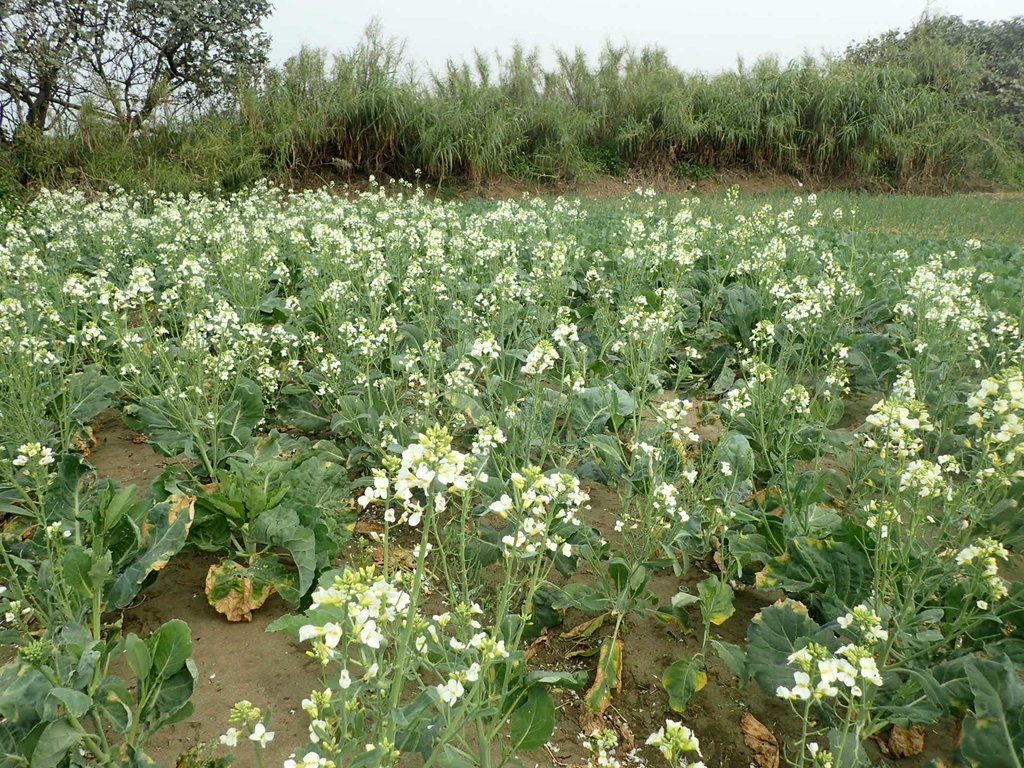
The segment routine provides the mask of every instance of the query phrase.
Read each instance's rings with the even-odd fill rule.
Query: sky
[[[380,20],[385,34],[404,42],[407,59],[421,68],[442,69],[447,59],[469,60],[476,48],[487,53],[508,53],[515,42],[539,49],[545,63],[553,62],[553,51],[581,48],[593,59],[606,42],[663,46],[673,63],[682,70],[713,72],[734,68],[739,56],[748,62],[773,53],[785,63],[806,53],[841,52],[850,42],[861,41],[892,28],[908,28],[924,12],[949,13],[969,19],[996,20],[1024,14],[1022,0],[841,0],[626,0],[516,0],[497,2],[478,0],[273,0],[275,8],[264,27],[272,39],[271,60],[279,64],[305,44],[338,52],[352,49],[372,19]]]

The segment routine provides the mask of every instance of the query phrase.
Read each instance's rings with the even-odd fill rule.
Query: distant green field
[[[873,233],[912,236],[931,239],[978,239],[984,242],[1024,245],[1024,195],[956,195],[944,197],[933,197],[860,193],[838,190],[817,192],[819,209],[830,212],[836,208],[857,211],[854,219],[844,218],[841,228]],[[765,193],[743,193],[738,206],[743,210],[754,209],[768,203],[777,208],[788,206],[795,195],[791,190],[779,190]],[[717,193],[704,201],[709,213],[724,206],[724,193]]]
[[[816,191],[818,209],[828,213],[838,208],[857,213],[852,217],[846,216],[839,222],[824,220],[823,227],[837,230],[904,236],[938,241],[976,239],[986,243],[1008,245],[1024,245],[1024,194],[964,194],[941,197],[862,193],[839,190]],[[767,204],[778,210],[790,207],[795,197],[812,194],[802,189],[778,189],[766,192],[742,192],[735,206],[736,214],[749,214]],[[716,219],[728,212],[727,190],[699,196],[700,202],[694,209]],[[596,211],[618,207],[617,198],[590,200],[585,206]]]

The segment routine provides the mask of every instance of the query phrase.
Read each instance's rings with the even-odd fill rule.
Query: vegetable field
[[[1024,764],[1024,591],[1021,562],[1024,485],[1024,253],[1019,243],[885,234],[851,208],[827,209],[812,194],[753,206],[733,192],[716,206],[641,190],[599,205],[564,199],[444,202],[399,183],[349,197],[260,186],[228,198],[45,193],[0,221],[0,766],[179,765],[392,766],[752,766],[950,765],[1019,768]],[[115,435],[141,459],[112,472],[108,456]],[[204,661],[196,649],[217,632],[222,656]],[[277,669],[281,687],[247,683]],[[247,670],[213,699],[228,669]]]

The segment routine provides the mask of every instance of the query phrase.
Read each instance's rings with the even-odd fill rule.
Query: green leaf
[[[721,625],[735,613],[734,600],[734,592],[728,583],[716,575],[711,575],[697,584],[702,617],[705,622],[717,626]]]
[[[148,637],[145,641],[152,656],[152,666],[151,673],[157,680],[167,680],[184,668],[192,653],[192,646],[190,630],[187,624],[179,619],[172,619],[164,624]]]
[[[81,733],[64,720],[57,720],[48,724],[42,732],[31,755],[30,768],[56,768],[64,759],[67,753],[79,745],[82,737]]]
[[[114,379],[103,374],[99,366],[94,365],[87,367],[80,372],[69,376],[62,394],[68,408],[67,417],[84,426],[102,411],[114,405],[115,401],[112,395],[118,391],[120,387]]]
[[[854,731],[843,732],[839,729],[833,728],[828,731],[828,737],[830,752],[835,756],[834,768],[861,768],[872,765],[862,745]]]
[[[698,655],[680,658],[664,670],[662,677],[662,684],[669,695],[669,703],[672,709],[677,712],[684,712],[692,695],[704,688],[707,682],[707,675],[704,668],[703,659]]]
[[[173,407],[169,405],[166,399],[160,396],[146,396],[137,403],[125,409],[123,419],[126,425],[130,428],[144,433],[147,440],[154,450],[164,456],[173,456],[183,454],[190,458],[198,458],[191,430],[193,425],[180,423],[174,413]]]
[[[555,709],[553,700],[547,688],[540,685],[533,685],[529,689],[526,699],[513,711],[509,721],[512,742],[516,750],[528,750],[538,748],[547,742],[553,734],[555,725]]]
[[[599,584],[586,584],[577,582],[568,584],[560,588],[553,588],[550,606],[560,611],[566,608],[574,608],[586,612],[599,612],[608,609],[612,603],[601,590]]]
[[[720,658],[724,662],[731,672],[739,678],[741,684],[745,685],[748,679],[746,659],[746,654],[744,650],[737,645],[722,641],[711,639],[711,644]]]
[[[750,287],[741,283],[734,283],[726,288],[723,293],[723,301],[724,305],[719,315],[720,321],[727,330],[731,332],[734,338],[740,340],[745,344],[749,343],[750,332],[757,321],[760,310],[760,300],[757,293]]]
[[[103,679],[94,695],[95,705],[102,710],[111,726],[116,732],[124,734],[129,731],[133,722],[132,697],[124,683],[120,678],[112,676]]]
[[[671,605],[676,608],[683,608],[698,603],[701,597],[682,591],[672,596]]]
[[[757,586],[764,588],[779,588],[792,595],[803,596],[821,606],[823,612],[830,617],[841,616],[867,596],[872,582],[872,565],[865,552],[857,545],[833,538],[826,540],[802,537],[789,540],[786,554],[773,560],[757,576]]]
[[[256,426],[263,420],[265,413],[261,389],[256,383],[248,379],[241,378],[218,415],[218,439],[233,444],[237,448],[242,448],[248,443]]]
[[[331,414],[323,405],[321,401],[304,388],[284,392],[278,403],[276,411],[276,417],[282,424],[290,425],[303,432],[310,433],[326,432],[331,427]]]
[[[95,591],[91,573],[94,563],[92,552],[78,545],[71,545],[65,551],[61,559],[61,566],[65,581],[78,595],[86,599],[91,599]],[[109,554],[105,559],[100,557],[96,560],[105,562],[106,568],[110,569],[110,559]]]
[[[138,593],[147,577],[152,573],[165,567],[173,556],[179,552],[185,544],[194,516],[195,497],[174,494],[166,501],[156,505],[151,509],[141,530],[139,544],[143,550],[136,560],[126,568],[116,577],[107,594],[108,607],[115,610],[126,607]]]
[[[82,692],[68,688],[53,688],[48,692],[45,704],[46,717],[58,718],[63,716],[57,705],[62,706],[66,712],[76,718],[81,718],[89,711],[93,702],[92,698]]]
[[[800,603],[787,600],[767,607],[754,616],[748,628],[746,656],[748,672],[766,693],[774,695],[778,686],[792,687],[794,668],[787,663],[789,655],[813,641],[826,645],[835,645],[833,636],[808,617],[806,608]]]
[[[592,435],[582,438],[581,443],[587,446],[592,450],[595,460],[600,468],[612,483],[628,475],[629,469],[625,461],[625,456],[622,445],[615,436],[606,434]]]
[[[139,681],[144,680],[148,675],[152,667],[153,661],[148,645],[135,634],[131,633],[125,639],[125,654],[129,667]]]
[[[1011,661],[1005,657],[999,662],[977,663],[967,666],[966,673],[974,699],[973,712],[963,721],[962,755],[974,766],[981,768],[1020,768],[1024,763],[1024,688]]]
[[[22,663],[13,662],[0,667],[0,717],[13,724],[32,725],[40,716],[40,705],[47,693],[53,686],[40,671]]]
[[[183,720],[189,717],[194,709],[190,699],[194,690],[197,670],[194,662],[190,657],[179,670],[168,678],[160,681],[155,695],[139,715],[140,722],[145,724],[145,731],[151,734],[160,728]]]
[[[585,670],[575,672],[559,671],[531,670],[524,675],[524,682],[528,684],[536,684],[578,690],[585,686],[588,676]]]
[[[726,462],[730,465],[733,477],[738,481],[749,480],[753,474],[755,465],[754,460],[754,453],[747,437],[738,431],[731,431],[720,440],[716,448],[715,456],[718,462]]]
[[[609,420],[617,416],[629,416],[636,410],[636,402],[630,394],[610,381],[601,386],[586,388],[574,396],[571,417],[572,427],[578,435],[588,435],[598,433],[604,430]]]
[[[291,556],[298,571],[299,579],[297,591],[288,590],[280,593],[283,598],[294,603],[307,593],[313,583],[317,565],[315,532],[303,525],[297,511],[290,506],[280,505],[261,514],[254,523],[252,533],[253,538],[260,543],[285,549]]]

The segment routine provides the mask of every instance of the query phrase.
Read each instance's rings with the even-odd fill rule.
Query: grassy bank
[[[679,71],[659,49],[607,48],[594,62],[578,51],[559,53],[555,66],[543,66],[538,53],[515,47],[509,56],[454,64],[426,78],[413,76],[399,45],[371,27],[361,45],[337,56],[306,48],[280,67],[268,70],[258,86],[227,97],[218,109],[128,135],[86,112],[62,135],[32,136],[23,130],[14,143],[0,146],[0,194],[21,196],[35,188],[71,185],[102,190],[110,186],[180,192],[238,189],[260,178],[301,185],[379,175],[424,180],[434,183],[476,183],[505,178],[543,182],[642,173],[698,181],[722,170],[779,173],[805,180],[835,180],[854,188],[933,192],[988,184],[1018,185],[1024,176],[1020,122],[978,91],[983,69],[963,65],[968,53],[939,38],[914,42],[928,56],[809,59],[784,64],[771,59],[715,75]]]

